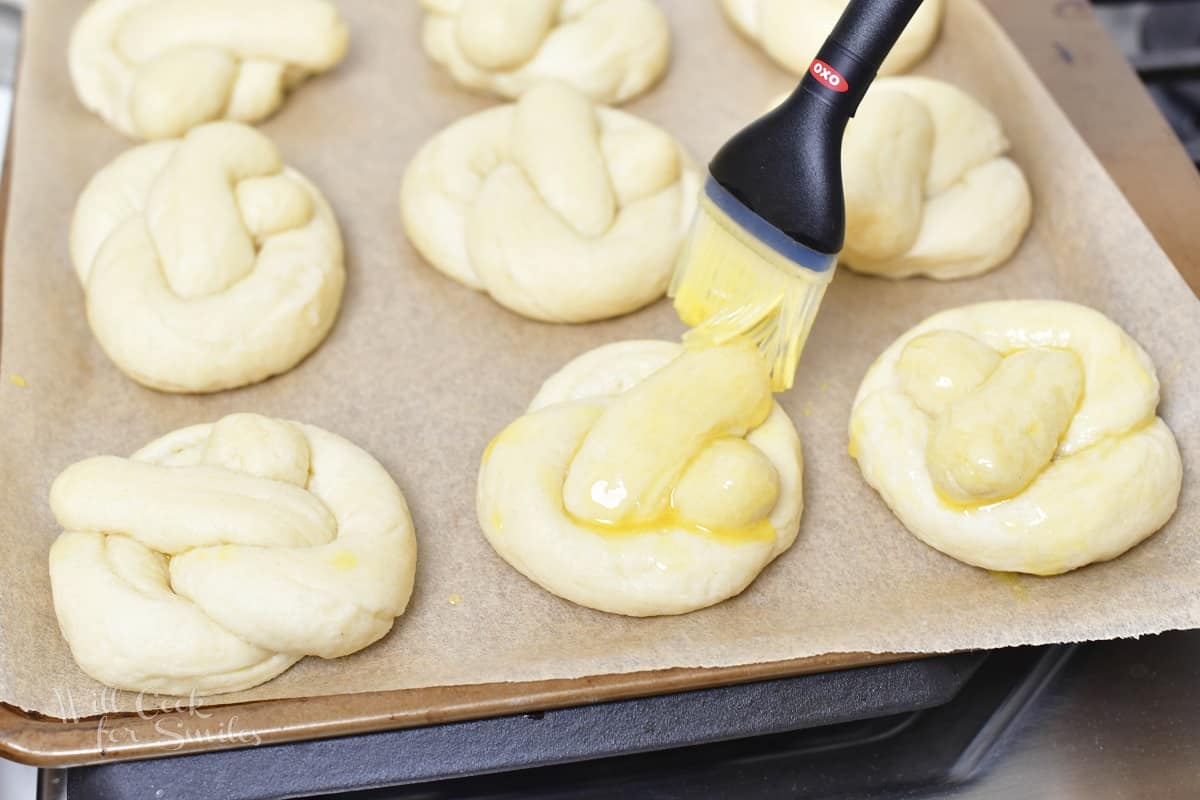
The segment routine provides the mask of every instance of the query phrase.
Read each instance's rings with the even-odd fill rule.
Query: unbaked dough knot
[[[599,106],[561,82],[543,82],[523,95],[516,104],[486,111],[460,121],[433,138],[421,149],[406,172],[401,192],[401,208],[406,232],[432,265],[471,287],[484,289],[503,306],[534,319],[557,322],[582,322],[628,313],[662,296],[693,211],[699,179],[674,139],[662,130],[622,112]]]
[[[652,0],[421,0],[426,12],[423,36],[424,47],[432,59],[446,67],[458,83],[515,99],[538,82],[550,79],[564,81],[597,102],[619,103],[641,93],[654,83],[666,68],[669,52],[669,31],[664,15]]]
[[[366,456],[342,441],[289,422],[250,414],[233,414],[212,425],[177,433],[188,442],[151,456],[89,458],[65,469],[51,486],[50,505],[64,532],[52,549],[50,565],[60,623],[78,661],[90,675],[120,688],[173,692],[229,691],[269,679],[305,655],[335,658],[358,650],[384,635],[404,608],[412,585],[411,529],[402,497],[385,473]],[[342,480],[353,481],[368,497],[351,512]],[[89,617],[97,612],[121,615],[120,620],[98,626]]]
[[[211,391],[251,383],[290,368],[322,340],[336,317],[344,281],[341,238],[334,216],[315,187],[293,170],[286,168],[275,145],[257,130],[238,123],[215,122],[192,129],[183,139],[142,145],[127,152],[99,173],[80,197],[71,231],[72,258],[87,292],[88,318],[103,348],[123,370],[144,384],[170,391]]]
[[[344,57],[349,33],[335,8],[323,0],[98,0],[83,14],[73,33],[69,56],[72,75],[83,103],[128,135],[151,139],[178,137],[195,126],[219,118],[254,123],[272,114],[282,103],[286,92],[311,74],[329,70]]]
[[[929,78],[905,77],[880,79],[872,87],[846,131],[842,157],[846,207],[846,244],[840,260],[854,270],[898,279],[921,273],[941,280],[979,274],[1006,261],[1018,247],[1032,219],[1032,202],[1029,187],[1021,169],[1005,155],[1010,145],[996,116],[971,96],[948,83]]]

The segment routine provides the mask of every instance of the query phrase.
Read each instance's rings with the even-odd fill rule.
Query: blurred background
[[[1183,143],[1194,163],[1200,164],[1200,3],[1195,0],[1163,0],[1131,2],[1127,0],[1094,0],[1095,10],[1145,84],[1147,89]]]

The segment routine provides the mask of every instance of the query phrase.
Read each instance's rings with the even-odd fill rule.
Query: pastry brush
[[[734,136],[714,156],[687,243],[678,262],[669,291],[681,320],[693,328],[684,338],[688,344],[719,345],[744,336],[758,345],[770,366],[773,390],[782,392],[793,385],[798,360],[842,247],[846,227],[840,153],[844,130],[880,66],[922,0],[851,0],[798,86],[783,103]]]

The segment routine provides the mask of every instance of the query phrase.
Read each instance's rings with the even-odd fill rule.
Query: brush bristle
[[[738,338],[747,338],[759,348],[770,366],[773,391],[784,391],[793,385],[797,364],[826,288],[832,276],[833,268],[818,272],[797,264],[757,240],[707,198],[703,196],[687,245],[676,268],[669,291],[681,320],[692,328],[684,337],[685,344],[721,345]]]

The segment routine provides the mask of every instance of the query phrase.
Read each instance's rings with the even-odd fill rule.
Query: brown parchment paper
[[[739,598],[683,617],[632,620],[583,609],[543,592],[499,560],[478,532],[473,503],[478,462],[486,441],[522,411],[543,380],[571,357],[602,343],[634,337],[676,338],[682,329],[666,301],[622,319],[581,326],[552,326],[521,319],[424,265],[399,230],[396,195],[404,166],[421,143],[448,123],[497,102],[459,90],[419,49],[419,4],[346,0],[340,4],[352,27],[352,53],[339,69],[304,85],[265,127],[289,161],[321,186],[341,219],[348,254],[348,288],[339,321],[325,344],[295,370],[260,385],[210,396],[170,396],[143,389],[124,377],[103,355],[86,325],[82,295],[67,257],[67,231],[74,200],[93,172],[131,144],[81,107],[71,89],[64,59],[68,32],[82,2],[40,0],[29,10],[17,105],[12,182],[3,265],[3,313],[0,337],[0,701],[60,717],[78,709],[112,711],[134,708],[134,696],[106,691],[77,670],[55,624],[46,566],[48,547],[59,531],[45,502],[49,483],[64,466],[93,454],[126,454],[167,431],[242,409],[303,420],[342,434],[372,452],[400,483],[411,505],[420,543],[417,585],[409,610],[383,642],[336,662],[310,658],[260,688],[209,700],[222,702],[475,683],[547,679],[672,667],[733,665],[836,652],[927,652],[1128,636],[1200,626],[1200,501],[1192,485],[1192,466],[1200,461],[1200,374],[1190,357],[1200,339],[1200,305],[1069,123],[976,0],[951,0],[941,41],[918,72],[943,77],[975,93],[1001,116],[1035,193],[1035,222],[1019,253],[1007,266],[979,279],[943,284],[921,279],[895,283],[839,272],[824,302],[793,390],[780,398],[805,441],[805,513],[799,540]],[[858,382],[871,361],[895,336],[936,310],[977,300],[1028,297],[1064,297],[1097,307],[1127,328],[1153,355],[1163,384],[1163,413],[1178,437],[1185,461],[1185,487],[1175,519],[1155,537],[1116,561],[1050,579],[993,575],[942,556],[907,533],[865,483],[846,452],[848,411]],[[674,132],[701,161],[794,80],[733,32],[711,1],[663,0],[673,28],[673,60],[664,82],[629,108]]]

